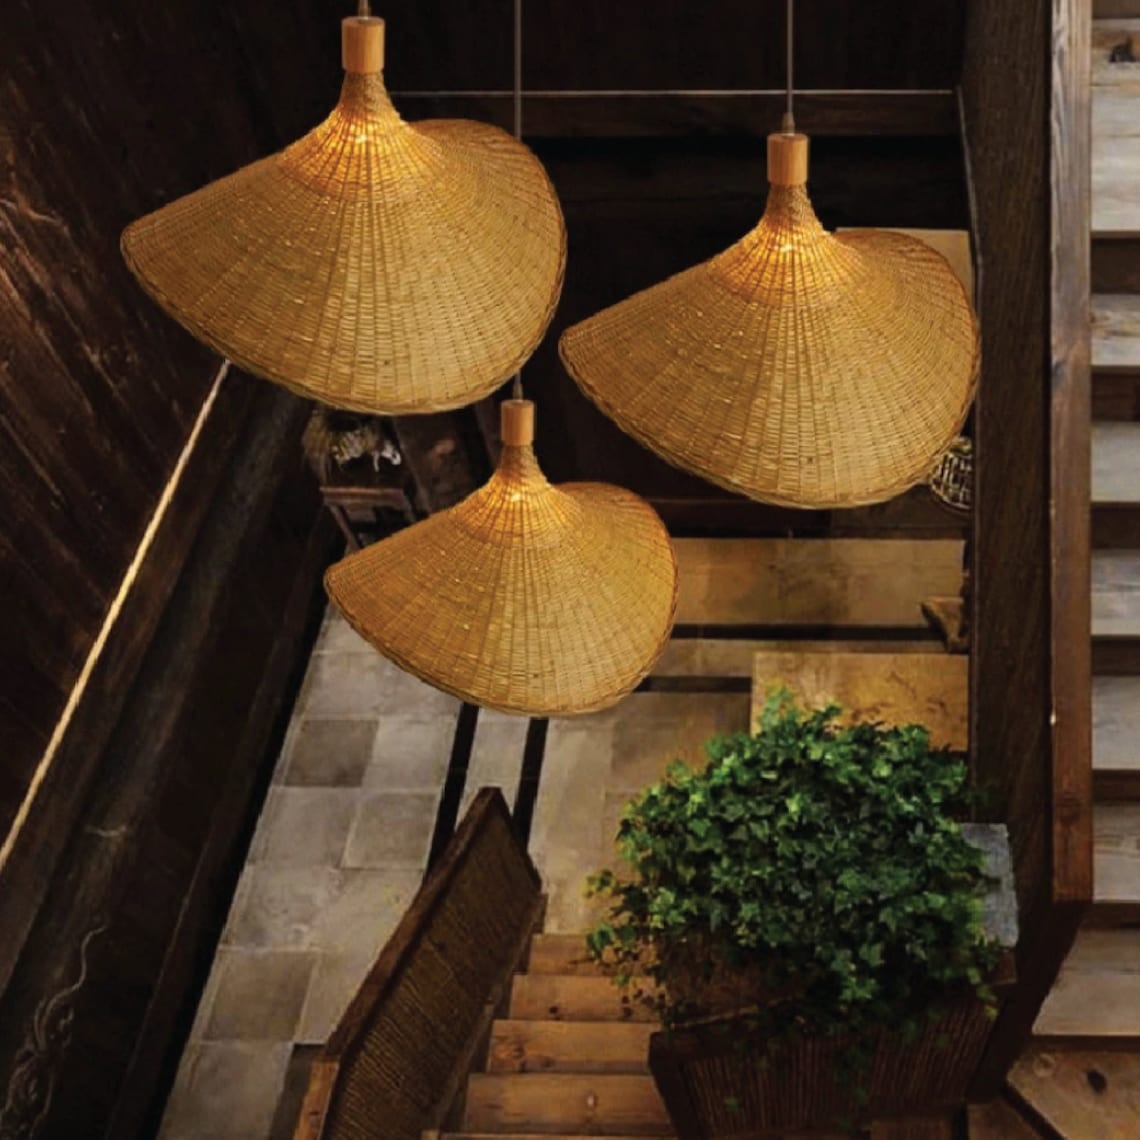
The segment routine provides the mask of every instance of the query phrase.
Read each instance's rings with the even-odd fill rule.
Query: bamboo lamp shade
[[[559,203],[542,165],[524,145],[495,127],[456,119],[406,124],[392,107],[382,79],[384,21],[369,16],[344,20],[344,82],[339,103],[324,123],[280,153],[252,164],[129,225],[121,243],[127,264],[154,299],[194,335],[243,368],[309,398],[356,411],[396,414],[436,411],[468,404],[490,393],[518,369],[542,339],[560,295],[567,239]]]
[[[965,289],[943,256],[922,242],[894,232],[867,230],[830,234],[822,228],[807,197],[808,141],[804,135],[772,135],[769,140],[769,196],[763,219],[744,239],[711,260],[647,289],[565,331],[560,346],[563,361],[583,391],[626,432],[673,464],[753,499],[796,508],[841,508],[883,501],[925,480],[965,419],[974,394],[979,360],[978,329]]]
[[[534,405],[522,399],[503,403],[503,447],[497,470],[488,483],[461,503],[350,556],[329,569],[324,580],[328,594],[356,631],[401,668],[463,700],[501,711],[538,716],[564,716],[596,711],[616,703],[647,675],[669,639],[676,605],[677,570],[673,546],[659,517],[642,499],[618,487],[595,484],[550,485],[541,472],[532,449]]]

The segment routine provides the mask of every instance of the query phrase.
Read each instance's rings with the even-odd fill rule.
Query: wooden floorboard
[[[1016,1064],[1010,1075],[1010,1083],[1015,1092],[1030,1105],[1055,1132],[1066,1140],[1129,1140],[1140,1135],[1140,1057],[1123,1053],[1091,1051],[1061,1051],[1032,1046]]]

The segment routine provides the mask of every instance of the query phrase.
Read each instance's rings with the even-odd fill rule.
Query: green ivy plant
[[[606,965],[669,1025],[714,1013],[750,1009],[764,1040],[773,1045],[790,1037],[833,1035],[856,1042],[881,1026],[915,1034],[945,1001],[973,991],[992,1010],[994,998],[986,983],[1002,953],[982,929],[983,900],[990,886],[982,853],[964,838],[958,821],[970,803],[965,766],[944,750],[932,749],[925,728],[839,723],[839,706],[804,711],[782,690],[770,694],[755,733],[714,738],[706,747],[710,763],[701,771],[677,762],[664,779],[628,803],[619,826],[618,846],[628,872],[605,870],[590,878],[590,891],[611,901],[610,915],[587,936],[590,956]]]

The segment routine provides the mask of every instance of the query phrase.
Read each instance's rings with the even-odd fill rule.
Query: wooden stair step
[[[1140,799],[1140,677],[1097,677],[1093,679],[1092,700],[1093,726],[1093,766],[1097,799],[1102,800],[1119,800]]]
[[[610,978],[597,975],[564,976],[531,973],[516,975],[512,987],[510,1014],[512,1020],[541,1020],[609,1022],[620,1021],[653,1021],[653,1015],[644,1005],[618,989]]]
[[[1140,18],[1116,18],[1097,19],[1093,21],[1091,37],[1092,57],[1091,81],[1095,87],[1114,87],[1140,84],[1140,62],[1113,61],[1111,57],[1117,47],[1127,41],[1132,41],[1134,55],[1140,60]],[[1140,17],[1140,0],[1128,0],[1136,10],[1136,15]]]
[[[1103,1052],[1057,1051],[1033,1045],[1016,1063],[1008,1078],[1011,1088],[1056,1134],[1071,1140],[1115,1140],[1140,1136],[1140,1056],[1122,1052]]]
[[[1002,1100],[996,1100],[980,1105],[971,1105],[968,1109],[968,1140],[1040,1140],[1040,1135],[1019,1113],[1014,1107]]]
[[[605,973],[605,968],[588,960],[584,934],[542,933],[534,936],[532,940],[526,970],[532,974],[545,974],[569,976],[576,975],[596,976]]]
[[[1137,97],[1135,84],[1127,81],[1134,65],[1108,63],[1106,54],[1095,69],[1098,78],[1118,76],[1117,68],[1127,69],[1122,76],[1094,84],[1092,88],[1092,201],[1091,227],[1094,237],[1130,237],[1140,233],[1140,204],[1134,190],[1140,182],[1140,149],[1134,144],[1140,133],[1140,118],[1135,112]]]
[[[1140,931],[1129,929],[1082,929],[1038,1016],[1034,1029],[1036,1044],[1049,1047],[1100,1048],[1140,1045]]]
[[[1140,636],[1140,550],[1099,550],[1092,553],[1092,633],[1095,638],[1112,639],[1134,639]]]
[[[1092,499],[1094,508],[1114,504],[1140,505],[1140,423],[1130,422],[1093,423],[1091,436],[1092,458]]]
[[[470,1132],[649,1136],[668,1135],[673,1129],[652,1078],[643,1075],[555,1074],[473,1074],[469,1081],[463,1127]]]
[[[1086,921],[1089,926],[1100,927],[1140,922],[1140,803],[1102,803],[1094,806],[1094,871],[1095,893],[1094,903]],[[1140,940],[1136,947],[1140,953]]]
[[[553,1072],[646,1074],[650,1035],[657,1029],[653,1023],[641,1022],[498,1020],[493,1025],[487,1065],[487,1072]]]
[[[1091,360],[1093,371],[1100,374],[1122,373],[1128,374],[1140,371],[1140,294],[1121,293],[1117,294],[1095,294],[1091,300],[1092,327]]]

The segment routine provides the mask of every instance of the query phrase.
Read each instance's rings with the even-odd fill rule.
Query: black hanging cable
[[[794,0],[787,0],[786,41],[786,56],[787,98],[786,109],[782,122],[782,131],[786,134],[796,134],[794,114]]]
[[[513,87],[513,129],[515,138],[521,141],[522,137],[523,106],[522,101],[522,0],[514,0]],[[514,376],[512,396],[515,400],[523,399],[521,368]]]

